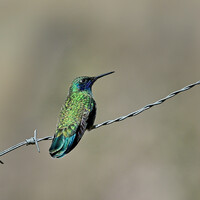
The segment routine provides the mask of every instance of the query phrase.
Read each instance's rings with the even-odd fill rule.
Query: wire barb
[[[37,129],[35,129],[34,134],[34,139],[36,146],[37,149],[40,154],[39,144],[38,146],[37,137]]]
[[[39,147],[38,142],[45,140],[51,140],[54,138],[51,136],[49,136],[42,138],[37,139],[37,130],[35,130],[34,133],[34,137],[28,138],[30,139],[25,139],[25,141],[19,143],[13,146],[12,146],[5,150],[1,152],[0,153],[0,157],[16,149],[25,145],[27,146],[32,144],[33,146],[35,143],[38,152],[40,152],[40,151]],[[3,163],[1,160],[0,163],[2,163],[3,165]]]
[[[109,120],[99,124],[94,125],[90,130],[91,130],[107,125],[124,120],[129,117],[135,116],[143,112],[144,111],[149,109],[153,107],[154,106],[162,104],[162,103],[171,98],[182,92],[186,91],[190,89],[195,86],[200,84],[200,81],[196,81],[198,82],[189,85],[179,90],[175,91],[171,93],[165,97],[153,103],[146,105],[142,108],[131,113],[130,113],[127,115],[119,117],[113,120]],[[38,142],[46,140],[51,140],[54,138],[51,136],[45,136],[47,137],[37,139],[37,130],[35,130],[34,133],[34,137],[32,137],[5,150],[1,152],[0,153],[0,157],[20,147],[25,145],[27,146],[31,144],[35,144],[38,151],[39,153],[40,151],[38,143]],[[3,163],[0,159],[0,163],[3,164]]]

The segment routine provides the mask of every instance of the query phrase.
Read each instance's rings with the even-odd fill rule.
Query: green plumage
[[[76,122],[80,122],[84,119],[86,121],[89,116],[89,114],[94,107],[95,106],[95,102],[92,97],[88,92],[84,91],[80,92],[76,92],[71,94],[73,95],[68,96],[66,100],[64,105],[62,106],[60,114],[59,121],[57,128],[57,131],[58,137],[61,132],[60,130],[66,129],[69,131],[63,133],[65,137],[68,137],[74,134],[74,133],[80,124]]]
[[[95,119],[96,113],[96,104],[93,98],[91,88],[93,84],[97,79],[101,77],[109,74],[114,72],[112,72],[105,74],[95,77],[78,77],[73,81],[69,90],[69,94],[64,104],[61,109],[58,123],[55,135],[51,146],[49,150],[51,156],[57,158],[63,157],[63,156],[71,151],[78,143],[82,137],[86,129],[90,129],[93,125]]]

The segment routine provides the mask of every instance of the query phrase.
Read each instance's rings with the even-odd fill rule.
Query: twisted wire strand
[[[19,143],[13,146],[12,146],[5,150],[1,152],[0,151],[0,156],[4,156],[3,155],[8,153],[16,149],[25,145],[27,146],[32,144],[33,145],[35,144],[37,148],[37,151],[40,152],[40,151],[39,147],[38,142],[46,140],[52,140],[53,138],[52,136],[48,136],[41,138],[38,139],[37,136],[37,130],[35,130],[34,133],[34,137],[28,138],[30,139],[25,139],[25,141]],[[0,162],[3,164],[3,163],[1,160]]]
[[[138,115],[139,114],[146,110],[147,110],[153,107],[161,104],[167,100],[182,92],[184,92],[190,89],[195,86],[200,84],[200,81],[195,82],[197,83],[193,83],[179,90],[175,91],[171,93],[165,97],[153,103],[146,105],[140,109],[128,114],[129,115],[122,116],[112,120],[108,120],[102,123],[97,124],[93,126],[90,130],[91,130],[107,125],[124,120],[127,118]],[[38,152],[40,152],[38,142],[46,140],[52,140],[53,138],[52,136],[48,136],[41,138],[38,139],[37,136],[37,130],[35,130],[34,133],[34,137],[27,139],[26,140],[15,145],[10,147],[7,149],[1,152],[0,153],[0,157],[20,147],[25,145],[27,146],[31,144],[35,144],[37,148]],[[0,163],[3,164],[3,163],[0,159]]]
[[[188,90],[195,86],[200,84],[200,81],[197,81],[197,82],[184,87],[184,88],[181,89],[173,92],[168,95],[165,97],[151,104],[149,104],[140,109],[128,114],[129,115],[122,116],[115,119],[106,121],[102,123],[94,125],[91,129],[91,130],[94,129],[99,128],[99,127],[111,124],[115,122],[118,122],[126,119],[127,118],[138,115],[139,114],[146,110],[147,110],[154,106],[159,105],[166,101],[166,100],[171,98],[180,93]]]

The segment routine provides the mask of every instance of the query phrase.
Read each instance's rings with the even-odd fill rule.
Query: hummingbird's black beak
[[[115,72],[116,71],[112,71],[112,72],[105,73],[98,76],[94,77],[93,82],[94,82],[98,79],[102,77],[106,76]]]

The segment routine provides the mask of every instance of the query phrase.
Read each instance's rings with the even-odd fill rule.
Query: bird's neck
[[[83,93],[81,92],[86,93],[92,96],[90,97],[94,97],[93,96],[91,88],[90,88],[83,90],[79,90],[81,89],[71,87],[69,91],[69,95],[72,95],[74,93]]]

